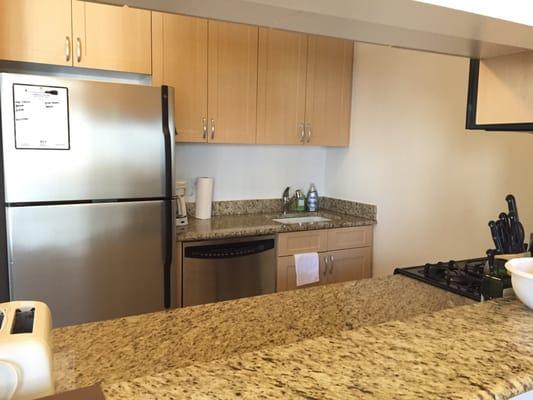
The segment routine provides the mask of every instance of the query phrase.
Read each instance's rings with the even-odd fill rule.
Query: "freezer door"
[[[37,300],[46,302],[51,308],[55,327],[155,311],[164,309],[164,246],[165,208],[162,200],[145,202],[133,202],[7,208],[9,273],[12,300]],[[172,267],[171,283],[175,299],[177,278]]]
[[[129,85],[12,74],[0,74],[1,94],[1,116],[6,196],[7,203],[42,202],[101,199],[140,198],[152,198],[165,196],[165,147],[163,129],[161,88],[136,85]],[[68,116],[70,139],[70,149],[31,149],[15,147],[14,96],[14,87],[33,87],[68,88]],[[43,124],[42,129],[65,129],[57,118],[48,124]]]

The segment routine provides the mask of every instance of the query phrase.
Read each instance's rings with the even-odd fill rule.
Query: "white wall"
[[[354,92],[352,110],[351,146],[347,149],[327,149],[326,192],[329,196],[372,203],[378,205],[378,224],[375,229],[374,276],[390,274],[395,266],[410,266],[432,261],[482,256],[491,245],[487,222],[506,207],[504,200],[506,193],[516,194],[521,218],[528,232],[533,231],[533,134],[472,132],[464,130],[468,69],[468,59],[365,44],[357,44],[354,71]]]
[[[289,146],[214,145],[199,144],[176,144],[176,179],[185,179],[189,182],[187,190],[192,201],[195,178],[199,176],[210,176],[215,178],[214,200],[233,200],[248,199],[281,198],[282,191],[287,186],[307,190],[310,183],[315,183],[320,194],[324,189],[324,184],[326,153],[325,148],[315,147]]]

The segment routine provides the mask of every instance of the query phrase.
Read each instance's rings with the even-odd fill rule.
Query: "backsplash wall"
[[[184,179],[188,181],[187,189],[188,201],[194,201],[194,180],[200,176],[214,177],[214,201],[229,200],[266,199],[281,197],[283,189],[290,185],[292,190],[300,188],[306,192],[310,183],[315,183],[320,195],[325,194],[325,178],[326,150],[320,147],[286,146],[229,145],[213,144],[187,144],[177,143],[176,148],[176,180]]]

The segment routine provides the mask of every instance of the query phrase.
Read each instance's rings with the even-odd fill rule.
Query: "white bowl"
[[[507,270],[511,275],[512,285],[514,291],[516,295],[524,304],[533,309],[533,257],[528,257],[524,258],[517,258],[506,262],[505,266]]]

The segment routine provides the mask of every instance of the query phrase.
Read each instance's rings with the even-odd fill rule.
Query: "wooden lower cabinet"
[[[357,248],[333,251],[320,254],[322,260],[327,259],[326,283],[335,283],[353,280],[363,279],[371,277],[371,260],[372,254],[371,247],[365,247],[361,248]]]
[[[327,230],[315,230],[313,231],[306,231],[278,234],[277,251],[278,256],[286,256],[303,253],[316,252],[323,252],[328,250],[327,242],[328,238]]]
[[[363,227],[284,233],[278,235],[277,254],[277,292],[326,284],[369,278],[372,276],[372,226]],[[319,252],[319,273],[320,281],[313,284],[297,287],[296,285],[295,254],[305,253],[308,252]]]
[[[366,226],[362,226],[362,227],[331,229],[327,231],[327,249],[328,251],[362,247],[368,247],[372,246],[372,236],[373,232],[372,227]]]
[[[287,256],[283,257],[278,257],[277,266],[277,292],[295,289],[297,288],[296,281],[295,260],[294,256]],[[325,264],[324,257],[320,257],[320,262],[319,266],[320,272],[320,281],[316,283],[303,286],[301,287],[309,287],[321,285],[326,283]]]
[[[372,247],[367,247],[363,248],[358,248],[319,253],[320,282],[300,287],[310,287],[330,283],[337,283],[346,281],[363,279],[371,277],[371,267]],[[278,257],[277,276],[277,292],[283,291],[297,289],[296,282],[295,260],[294,256],[285,256],[283,257]]]

